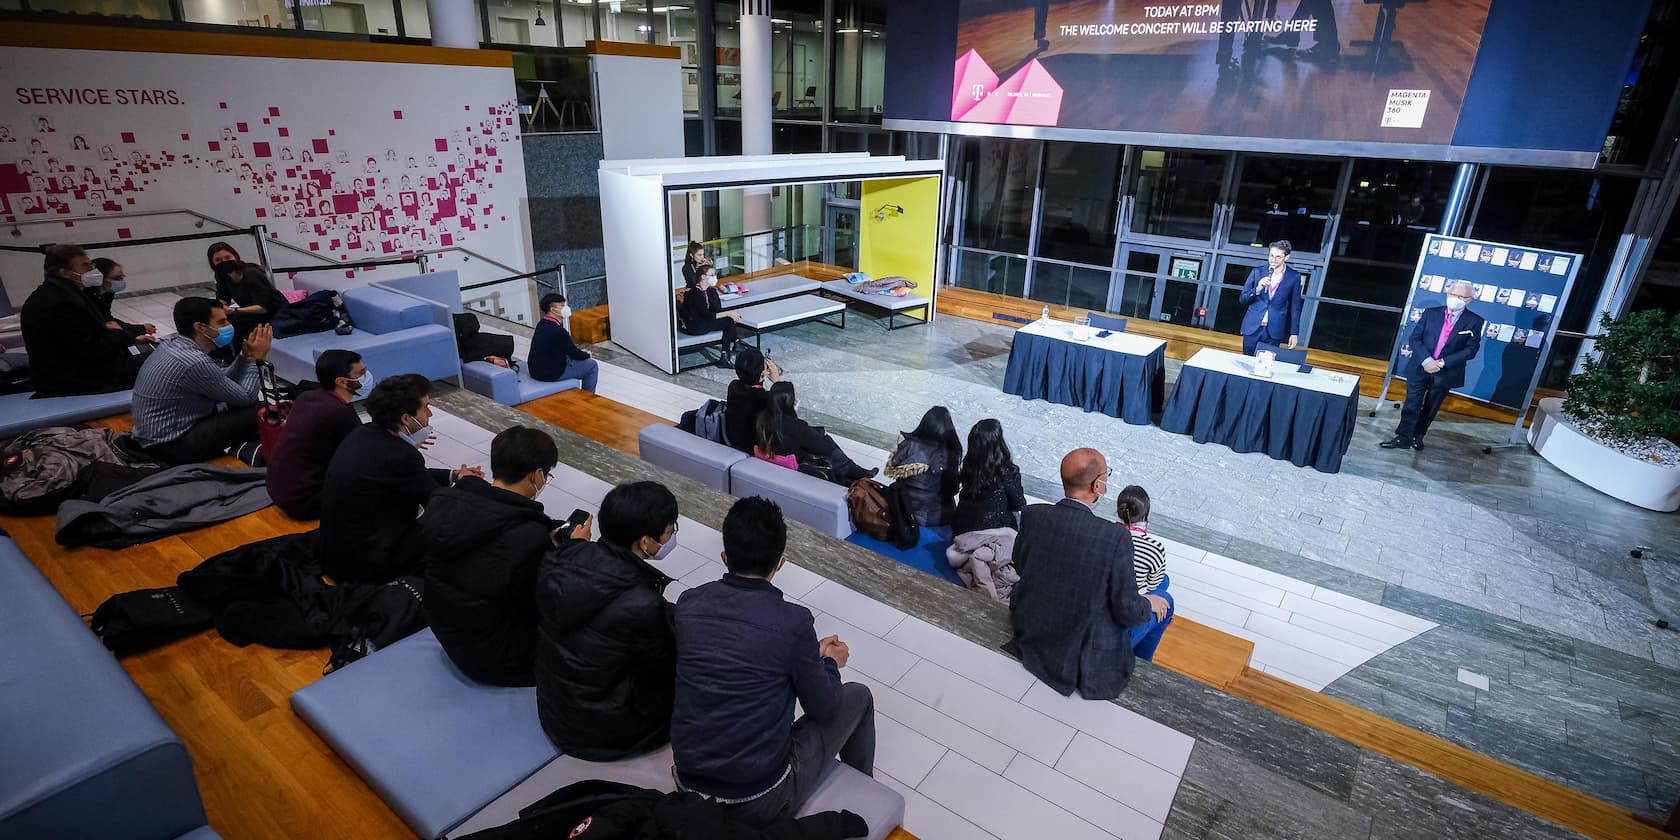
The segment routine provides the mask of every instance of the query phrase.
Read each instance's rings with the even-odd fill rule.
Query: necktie
[[[1446,314],[1443,325],[1433,357],[1439,359],[1444,349],[1444,347],[1451,335],[1457,316],[1449,310]]]

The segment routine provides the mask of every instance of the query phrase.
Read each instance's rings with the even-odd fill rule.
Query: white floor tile
[[[569,492],[578,497],[589,501],[597,506],[613,485],[566,464],[562,463],[557,465],[551,479],[553,485]]]
[[[824,581],[801,598],[821,610],[877,636],[886,637],[895,626],[905,618],[905,614],[894,608],[830,581]]]
[[[903,693],[976,729],[986,735],[1046,763],[1053,764],[1075,734],[1073,728],[929,662],[921,659],[894,686]]]
[[[1484,675],[1461,668],[1459,668],[1457,674],[1457,680],[1462,683],[1469,685],[1483,691],[1489,691],[1489,679]]]
[[[1347,666],[1280,641],[1247,631],[1255,646],[1250,663],[1270,671],[1282,671],[1285,677],[1296,676],[1300,679],[1291,680],[1317,691],[1339,678],[1350,670]]]
[[[1173,597],[1176,614],[1204,623],[1212,619],[1240,627],[1246,622],[1251,610],[1224,600],[1192,586],[1181,586],[1176,579],[1170,589]]]
[[[1341,628],[1364,637],[1382,642],[1389,646],[1406,642],[1417,635],[1416,631],[1313,598],[1305,598],[1290,592],[1286,597],[1282,606],[1298,615],[1305,615],[1331,626]]]
[[[1051,767],[1019,754],[1004,773],[1004,777],[1122,840],[1158,840],[1163,827],[1162,823],[1104,794],[1074,780]]]
[[[434,409],[431,424],[439,433],[469,444],[490,441],[499,430],[490,430],[481,428],[466,420],[439,409]]]
[[[1285,590],[1208,565],[1204,562],[1197,564],[1169,565],[1167,570],[1176,587],[1181,579],[1229,593],[1233,602],[1241,604],[1241,599],[1249,599],[1262,606],[1280,607]]]
[[[1202,560],[1203,564],[1215,568],[1278,588],[1304,596],[1310,596],[1317,587],[1303,581],[1208,551]]]
[[[954,753],[947,753],[917,788],[919,792],[1003,840],[1112,840],[1112,836],[1025,788],[985,769]]]
[[[913,788],[883,772],[878,771],[875,778],[896,790],[905,798],[906,811],[902,827],[920,840],[996,840],[995,836],[983,830],[918,792]]]
[[[1362,664],[1371,657],[1372,653],[1349,643],[1297,625],[1256,614],[1252,615],[1245,626],[1254,632],[1283,642],[1351,668]]]
[[[654,566],[671,578],[679,580],[692,573],[709,562],[716,562],[678,545],[666,557],[660,560],[649,560],[650,564]]]
[[[675,604],[681,594],[691,588],[680,580],[676,580],[667,585],[663,593],[665,600],[671,604]]]
[[[676,539],[678,544],[712,560],[721,560],[722,546],[721,534],[716,530],[684,516],[679,516]]]
[[[1085,700],[1077,695],[1063,697],[1041,682],[1035,682],[1021,703],[1147,762],[1175,776],[1181,776],[1194,746],[1194,738],[1136,713],[1113,702]]]
[[[994,772],[1001,773],[1016,755],[1016,750],[899,691],[882,681],[873,679],[866,669],[855,671],[851,665],[842,672],[847,681],[859,682],[869,686],[873,694],[877,712],[887,715]]]
[[[1160,822],[1164,822],[1168,815],[1179,784],[1179,777],[1083,733],[1078,733],[1055,765],[1055,769]]]
[[[1321,587],[1316,587],[1311,599],[1318,601],[1417,633],[1425,632],[1439,626],[1433,622],[1377,604],[1350,596]]]
[[[721,562],[708,560],[679,579],[691,588],[718,580],[727,571]]]
[[[845,672],[859,671],[888,685],[895,683],[919,660],[916,656],[872,634],[867,633],[831,615],[817,611],[815,615],[815,631],[818,639],[835,634],[848,645],[850,655]]]
[[[1333,625],[1302,613],[1294,613],[1289,622],[1308,631],[1358,647],[1373,656],[1386,651],[1394,645],[1364,636],[1350,630]]]
[[[1198,576],[1204,573],[1200,571],[1185,575],[1185,568],[1172,568],[1168,570],[1172,578],[1170,589],[1176,597],[1179,591],[1193,591],[1241,608],[1250,612],[1270,616],[1284,622],[1293,614],[1279,606],[1282,590],[1271,590],[1280,594],[1277,603],[1262,600],[1220,585],[1227,584],[1244,587],[1243,579],[1214,570],[1216,583]]]
[[[1174,565],[1183,562],[1203,562],[1207,552],[1184,543],[1178,542],[1161,537],[1157,534],[1150,534],[1163,542],[1167,550],[1166,557],[1170,574]]]
[[[946,753],[948,749],[888,716],[877,714],[875,718],[877,747],[875,757],[876,768],[912,785],[919,784]]]
[[[1020,699],[1036,679],[1017,661],[997,651],[993,651],[912,616],[905,619],[887,636],[887,640],[917,655],[1012,699]]]
[[[788,561],[776,574],[773,581],[775,586],[788,596],[801,599],[825,580],[822,576]]]
[[[1316,692],[1321,691],[1328,684],[1303,677],[1273,665],[1255,664],[1258,668],[1266,673]]]

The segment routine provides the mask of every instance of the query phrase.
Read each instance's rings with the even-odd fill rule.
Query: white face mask
[[[675,533],[671,539],[660,545],[659,549],[647,559],[651,562],[663,560],[673,551],[676,545],[675,538]]]
[[[559,315],[562,320],[570,319],[573,311],[569,305],[563,304],[559,310]]]
[[[1461,312],[1467,305],[1467,301],[1462,298],[1452,296],[1448,296],[1445,304],[1449,311],[1455,314]]]
[[[82,285],[87,288],[100,287],[104,282],[104,278],[101,272],[96,269],[87,272],[80,275],[80,280]]]
[[[403,432],[400,436],[412,445],[417,448],[429,440],[433,433],[432,428],[428,425],[423,425],[412,432]],[[418,422],[417,417],[415,422]]]

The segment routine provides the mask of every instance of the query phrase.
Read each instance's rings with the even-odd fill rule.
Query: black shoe
[[[1411,444],[1412,448],[1417,451],[1421,451],[1425,448],[1422,439],[1418,438],[1413,440]]]
[[[1379,447],[1387,449],[1405,449],[1414,445],[1412,441],[1402,437],[1397,436],[1379,443]]]

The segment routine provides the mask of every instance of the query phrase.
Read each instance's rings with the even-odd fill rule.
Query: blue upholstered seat
[[[749,457],[730,466],[730,492],[737,497],[762,496],[776,502],[788,518],[801,522],[827,534],[840,538],[848,537],[853,530],[846,502],[847,488],[758,459]]]
[[[517,405],[547,396],[581,387],[581,379],[563,379],[552,382],[544,382],[531,377],[526,366],[517,371],[482,361],[474,361],[462,364],[462,386],[473,393],[488,397],[503,405]]]
[[[346,308],[354,324],[354,331],[342,336],[330,331],[300,335],[274,341],[269,358],[282,378],[295,382],[314,378],[315,359],[325,350],[337,348],[356,351],[377,378],[413,372],[431,379],[457,379],[461,374],[453,326],[439,321],[431,305],[406,295],[369,285],[351,288],[343,292]]]
[[[732,447],[708,440],[666,424],[652,424],[642,429],[639,435],[639,454],[642,460],[691,479],[724,493],[730,492],[729,470],[734,465],[750,457]]]
[[[125,390],[111,393],[32,399],[29,393],[12,394],[0,396],[0,439],[9,438],[26,431],[43,427],[67,425],[129,412],[133,392]]]

